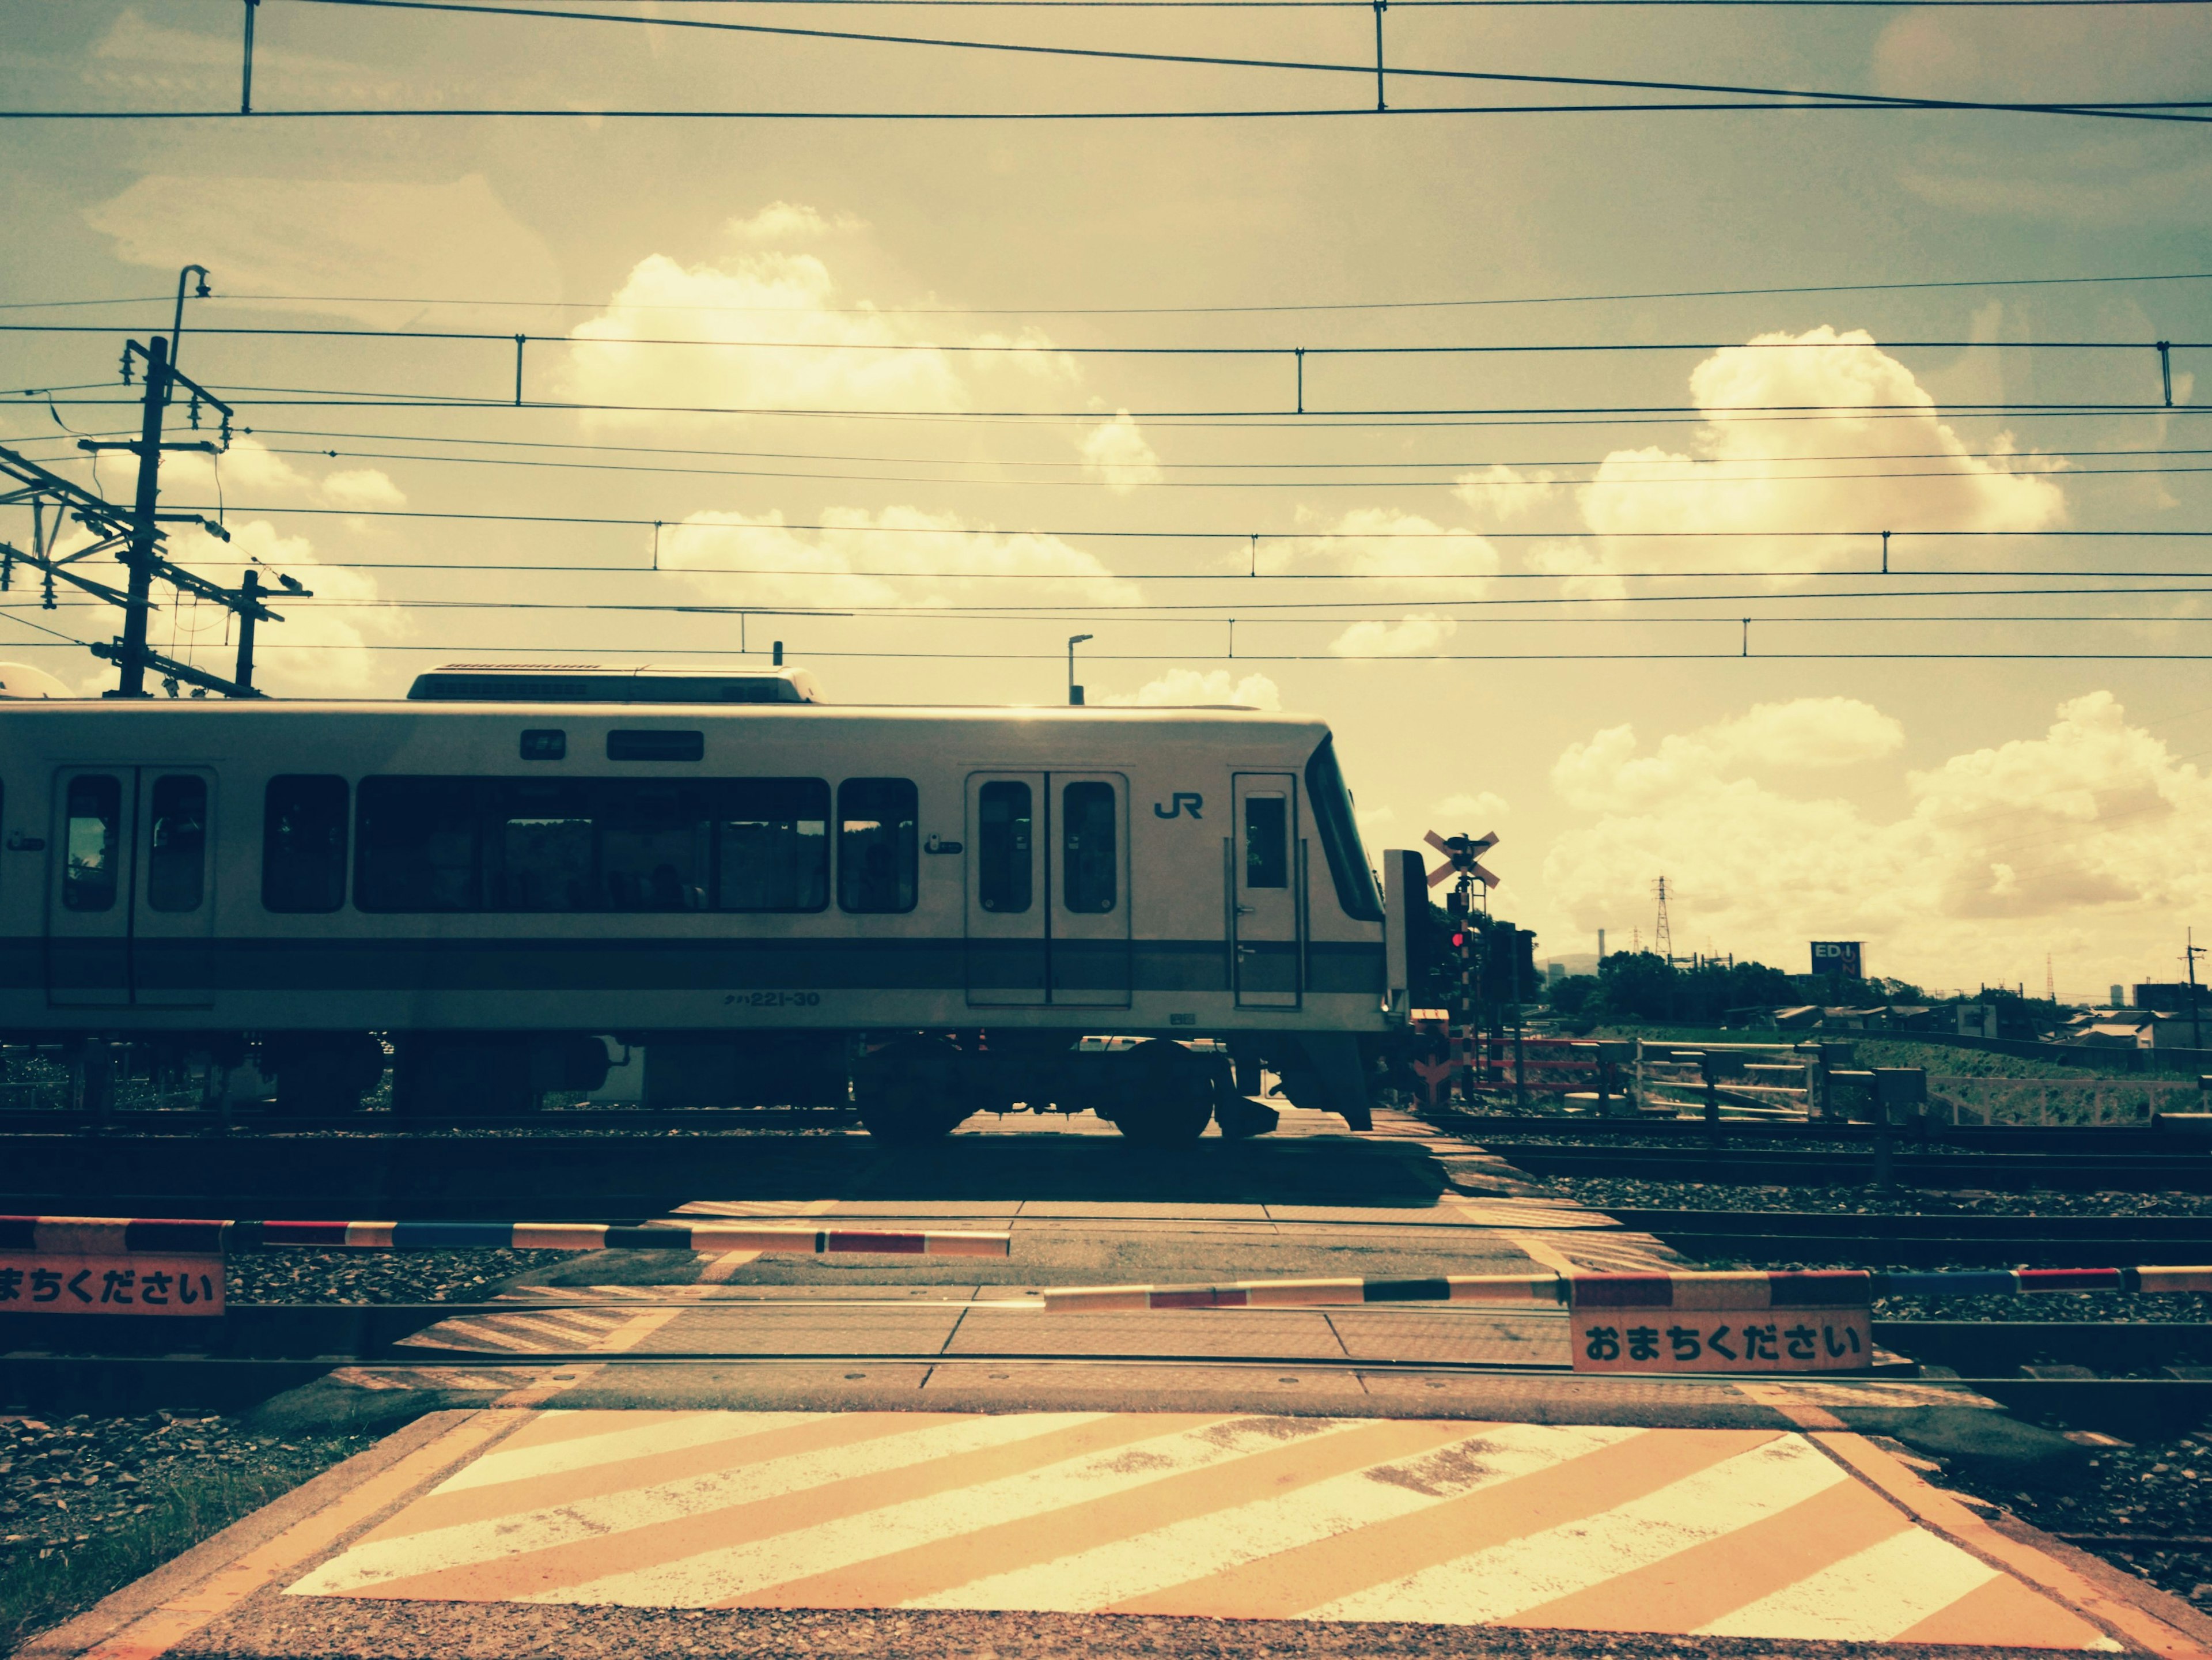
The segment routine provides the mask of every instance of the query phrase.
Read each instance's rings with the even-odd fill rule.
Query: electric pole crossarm
[[[67,510],[88,526],[113,534],[127,534],[131,523],[130,514],[14,451],[0,446],[0,474],[14,478],[27,489],[10,494],[10,502],[39,496],[58,497]]]
[[[285,620],[279,615],[268,610],[258,599],[223,587],[158,558],[153,563],[153,574],[181,590],[230,608],[241,615],[251,615],[258,620],[274,622]]]
[[[143,668],[153,670],[162,675],[223,696],[234,697],[260,697],[265,695],[256,690],[208,673],[149,649],[140,652],[137,660]],[[94,642],[88,648],[97,657],[121,666],[127,654],[127,648],[106,642]]]
[[[0,554],[71,584],[110,603],[119,605],[126,604],[127,599],[123,591],[103,585],[63,568],[61,562],[24,551],[6,542],[0,542]]]

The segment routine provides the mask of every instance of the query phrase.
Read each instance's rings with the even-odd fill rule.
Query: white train
[[[1322,722],[1229,708],[840,707],[818,703],[803,671],[702,673],[459,666],[421,678],[405,702],[34,701],[0,707],[1,1037],[12,1043],[142,1042],[170,1056],[254,1057],[289,1110],[356,1106],[393,1049],[395,1106],[427,1112],[526,1110],[542,1091],[598,1087],[613,1042],[645,1047],[647,1105],[855,1100],[870,1129],[896,1139],[939,1134],[978,1108],[1095,1109],[1139,1140],[1183,1140],[1272,1068],[1291,1098],[1364,1127],[1374,1054],[1406,1017],[1405,928],[1390,927]],[[1215,1043],[1079,1047],[1098,1031]]]

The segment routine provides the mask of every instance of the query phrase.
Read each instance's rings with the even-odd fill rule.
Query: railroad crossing
[[[1577,1298],[1645,1304],[1638,1285],[1674,1286],[1676,1307],[1788,1304],[1850,1274],[1702,1276],[1656,1236],[1542,1190],[1498,1155],[1394,1110],[1357,1137],[1333,1117],[1287,1108],[1267,1157],[1331,1167],[1294,1201],[1246,1194],[1224,1161],[1212,1197],[1146,1198],[1130,1164],[1102,1171],[1089,1121],[979,1120],[958,1134],[1025,1160],[1048,1197],[702,1193],[642,1227],[507,1226],[507,1243],[562,1243],[568,1252],[483,1302],[392,1310],[373,1341],[313,1308],[231,1308],[244,1349],[201,1365],[292,1369],[259,1415],[274,1430],[346,1421],[386,1432],[374,1447],[25,1651],[41,1659],[489,1652],[489,1644],[568,1653],[803,1646],[819,1652],[961,1652],[1236,1653],[1589,1652],[1644,1639],[1680,1651],[1800,1654],[1840,1643],[2206,1654],[2212,1630],[2185,1606],[1927,1476],[1931,1440],[2032,1462],[2081,1450],[2010,1417],[1981,1383],[1881,1349],[1873,1367],[1838,1373],[1609,1371],[1581,1365]],[[321,1232],[362,1251],[447,1244],[501,1225],[328,1221]],[[104,1364],[160,1369],[173,1389],[190,1361],[146,1353]],[[1091,1158],[1090,1196],[1070,1196],[1068,1156]],[[764,1140],[761,1189],[785,1186]],[[1282,1291],[1285,1259],[1316,1276]],[[1207,1138],[1227,1162],[1256,1149]]]

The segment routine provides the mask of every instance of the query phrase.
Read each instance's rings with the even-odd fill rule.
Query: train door
[[[1302,979],[1297,879],[1298,835],[1296,777],[1291,774],[1239,773],[1234,775],[1235,848],[1232,866],[1235,1001],[1241,1007],[1296,1008],[1301,1005]]]
[[[1128,1007],[1132,986],[1126,781],[1118,774],[1050,774],[1052,842],[1058,879],[1052,885],[1049,935],[1050,1000],[1060,1006]]]
[[[57,776],[54,834],[50,839],[46,976],[50,1002],[57,1006],[205,1006],[212,1000],[210,951],[214,911],[210,860],[214,777],[206,770],[176,768],[64,769]]]
[[[967,1000],[972,1006],[1041,1005],[1048,1000],[1048,899],[1046,848],[1047,779],[1042,773],[975,773],[967,783],[965,964]]]

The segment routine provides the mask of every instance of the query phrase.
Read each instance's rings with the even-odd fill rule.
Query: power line
[[[447,465],[620,472],[663,476],[937,484],[963,488],[1085,489],[1126,492],[1140,489],[1448,489],[1569,487],[1601,482],[1613,485],[1698,485],[1759,483],[1775,483],[1988,477],[2081,479],[2110,476],[2179,476],[2212,471],[2208,465],[2077,468],[1974,475],[1954,469],[1820,473],[1729,473],[1717,477],[1679,476],[1601,479],[1594,477],[1536,480],[1363,478],[1359,479],[1158,480],[1116,481],[1111,478],[996,478],[799,471],[770,469],[707,469],[501,458],[397,454],[380,451],[332,451],[293,447],[270,447],[271,454],[326,456],[334,459],[425,462]],[[1729,463],[1691,463],[1708,467]]]
[[[1452,298],[1389,301],[1084,307],[752,307],[625,304],[624,310],[763,314],[992,316],[1217,315],[1361,312],[1583,304],[1825,294],[2157,283],[2212,280],[2212,271],[2059,277],[1969,278],[1565,295]],[[507,309],[606,310],[608,302],[459,297],[326,295],[211,295],[211,302],[248,306],[343,304],[465,307]],[[0,311],[149,303],[163,295],[0,303]],[[2091,3],[2095,0],[1880,0],[1882,4]],[[2109,3],[2203,4],[2207,0],[2100,0]],[[1528,3],[1633,3],[1636,0],[1527,0]],[[966,0],[866,0],[870,4],[955,3]],[[1456,0],[1395,0],[1397,5],[1456,3]],[[1040,0],[975,0],[975,3],[1023,5]],[[1509,3],[1512,0],[1470,0],[1471,3]],[[1783,0],[1743,0],[1749,3],[1786,3]],[[1352,0],[1364,11],[1372,0]],[[824,0],[791,0],[791,3],[817,3]],[[1709,0],[1713,3],[1737,3],[1739,0]],[[737,3],[760,3],[763,0],[733,0]]]
[[[255,436],[347,439],[362,441],[444,444],[479,447],[580,451],[590,453],[677,455],[730,459],[862,462],[890,465],[974,465],[1014,468],[1065,467],[1074,464],[1061,460],[1034,461],[1007,458],[959,459],[827,452],[745,451],[667,446],[605,444],[573,441],[491,439],[423,434],[399,434],[245,427],[240,431]],[[1524,468],[1601,466],[1607,458],[1487,458],[1451,461],[1333,462],[1156,462],[1162,471],[1340,471],[1384,464],[1401,470],[1479,471],[1497,466]],[[2045,449],[2024,457],[2015,450],[1825,453],[1788,458],[1805,461],[1979,459],[2018,459],[2084,456],[2093,459],[2212,455],[2212,448]],[[374,453],[302,449],[285,452],[371,459]],[[1683,458],[1702,466],[1727,464],[1699,458]]]
[[[1988,112],[2050,114],[2202,125],[2212,117],[2185,112],[2203,106],[2184,101],[2103,106],[2013,104],[1933,100],[1868,102],[1733,99],[1724,101],[1637,101],[1534,104],[1255,107],[1199,109],[927,111],[924,110],[690,108],[669,109],[566,106],[258,108],[247,114],[232,110],[0,109],[0,122],[259,122],[331,119],[580,119],[597,121],[711,121],[1006,124],[1244,121],[1389,117],[1623,113]],[[1816,94],[1841,100],[1849,94]]]
[[[1649,420],[1743,423],[1835,419],[1886,420],[1977,417],[2016,419],[2148,415],[2169,417],[2207,413],[2207,407],[2106,399],[2067,403],[1951,404],[1939,411],[1924,404],[1765,404],[1711,408],[1697,405],[1493,406],[1372,408],[1287,410],[1280,408],[1128,410],[1119,412],[1164,425],[1209,421],[1282,420],[1291,425],[1317,428],[1348,420],[1358,424],[1395,423],[1428,417],[1493,417],[1525,424],[1557,423],[1553,417],[1598,418],[1607,424]],[[479,410],[918,421],[1055,423],[1096,426],[1102,419],[1100,410],[872,410],[753,405],[672,404],[396,392],[359,393],[337,389],[240,386],[228,389],[239,408],[290,409],[337,408]],[[128,407],[130,399],[72,398],[64,400],[73,408]]]
[[[1877,529],[1667,531],[1505,531],[1249,532],[1209,529],[1175,530],[988,528],[767,521],[727,523],[607,515],[546,514],[363,508],[325,508],[244,505],[227,509],[230,514],[605,526],[690,531],[808,531],[858,534],[909,534],[1129,539],[1213,540],[1225,543],[1467,539],[1558,541],[1591,540],[1833,540],[1845,538],[1909,539],[2049,538],[2058,539],[2163,538],[2191,539],[2212,537],[2212,530],[2143,530],[2058,528],[2039,531]]]
[[[1165,356],[1261,358],[1439,356],[1641,355],[1688,352],[1852,350],[2056,350],[2151,352],[2207,349],[2212,340],[2050,340],[2026,341],[1951,338],[1736,340],[1657,342],[1485,344],[1452,343],[1360,345],[1082,345],[1008,342],[943,343],[922,341],[761,340],[635,336],[532,335],[481,331],[212,325],[194,328],[195,337],[380,339],[586,348],[649,346],[725,350],[839,351],[1016,356]],[[107,335],[122,325],[0,323],[0,333]]]
[[[2212,653],[1995,652],[1924,652],[1866,651],[1742,653],[1732,648],[1709,652],[1473,652],[1412,654],[1267,653],[1235,655],[1190,650],[1145,653],[1086,653],[1085,662],[1210,662],[1245,666],[1289,663],[1417,663],[1510,661],[1990,661],[2212,662]],[[738,658],[767,654],[721,648],[684,648],[659,643],[635,646],[594,642],[589,646],[516,645],[502,643],[357,644],[342,648],[295,642],[265,643],[259,650],[348,651],[428,654],[517,653],[540,659],[550,653],[583,652],[623,656]],[[1032,653],[974,652],[805,651],[809,660],[854,660],[940,661],[962,665],[982,661],[1063,661],[1065,650]]]
[[[477,3],[476,0],[297,0],[298,4],[585,22],[1057,58],[1352,75],[1364,78],[1380,73],[1380,63],[1355,64],[977,40],[661,16],[650,18],[603,12],[558,11],[545,8]],[[1990,110],[2133,119],[2200,120],[2207,118],[2173,115],[2174,111],[2212,106],[2212,100],[2079,101],[2069,103],[1995,103],[1740,85],[1392,66],[1388,73],[1397,77],[1474,82],[1815,100],[1855,107],[1925,110]]]

